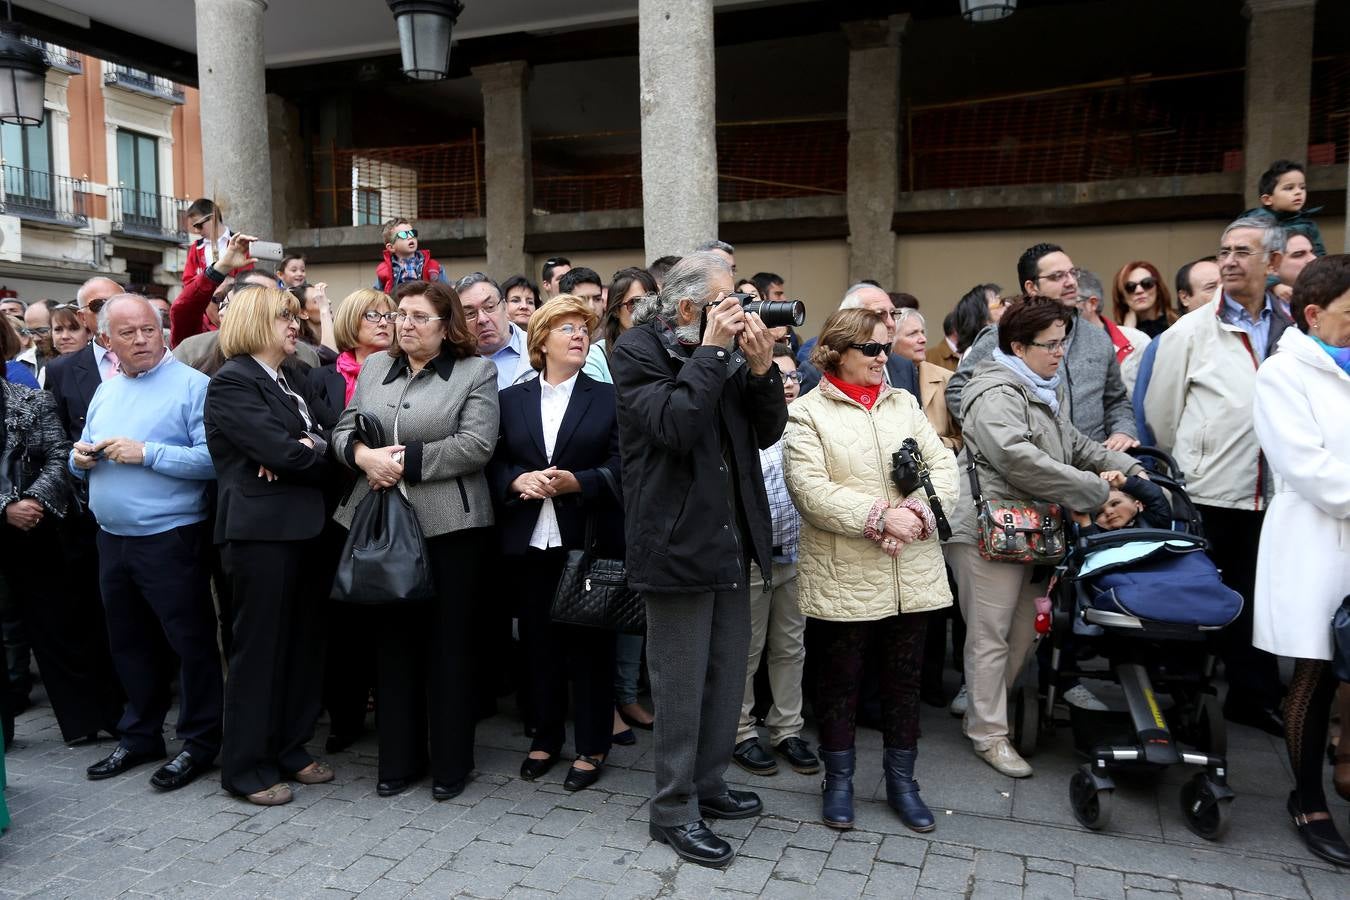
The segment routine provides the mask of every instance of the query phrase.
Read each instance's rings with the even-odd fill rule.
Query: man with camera
[[[716,254],[700,251],[682,259],[669,271],[650,317],[636,322],[616,343],[610,363],[617,391],[629,585],[645,596],[648,616],[648,656],[656,708],[655,790],[651,806],[649,834],[692,862],[719,867],[729,864],[735,851],[705,825],[704,818],[744,818],[760,814],[763,804],[754,793],[728,790],[724,777],[738,725],[750,633],[748,562],[772,572],[772,523],[758,454],[779,440],[787,420],[787,406],[767,324],[732,297],[732,268]]]

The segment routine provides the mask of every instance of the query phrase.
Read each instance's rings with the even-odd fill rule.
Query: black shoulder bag
[[[895,485],[902,495],[906,497],[922,488],[936,521],[940,540],[945,541],[952,537],[952,532],[940,501],[932,484],[929,469],[921,454],[917,442],[914,438],[907,438],[901,443],[901,448],[892,454],[892,478]]]
[[[628,587],[624,561],[620,559],[606,559],[595,556],[595,511],[587,516],[583,549],[569,551],[554,597],[550,612],[552,622],[604,629],[625,634],[644,635],[646,631],[645,603],[640,595]],[[602,466],[599,471],[616,500],[621,500],[621,493],[611,473]]]

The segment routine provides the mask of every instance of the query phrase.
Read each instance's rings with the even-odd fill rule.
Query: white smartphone
[[[249,245],[249,255],[256,259],[265,260],[280,261],[283,257],[283,245],[277,242],[256,240]]]

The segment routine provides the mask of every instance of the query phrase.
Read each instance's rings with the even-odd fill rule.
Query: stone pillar
[[[1243,13],[1249,18],[1245,91],[1244,192],[1249,207],[1259,206],[1258,179],[1274,160],[1285,158],[1306,163],[1308,145],[1314,21],[1314,0],[1248,0]]]
[[[640,94],[644,242],[647,262],[664,255],[687,255],[697,244],[718,237],[718,180],[715,121],[714,24],[713,0],[639,0]]]
[[[272,209],[276,240],[288,244],[291,230],[310,226],[312,186],[304,152],[299,109],[291,102],[276,94],[267,94],[267,119],[270,148],[270,173],[272,189]]]
[[[471,71],[481,84],[484,108],[485,180],[486,198],[486,251],[488,272],[500,281],[517,274],[528,274],[529,267],[524,248],[525,230],[532,207],[531,139],[526,107],[526,93],[530,70],[525,61],[513,61],[475,67]]]
[[[892,223],[899,191],[899,43],[909,21],[909,15],[893,15],[884,20],[850,22],[842,24],[850,45],[848,80],[847,121],[848,133],[846,206],[849,228],[849,281],[853,283],[865,278],[875,279],[888,290],[899,290],[895,265],[896,249]]]
[[[285,240],[285,236],[274,234],[272,181],[263,49],[263,15],[266,8],[265,0],[196,0],[195,6],[205,194],[223,207],[225,220],[233,229],[271,240]]]

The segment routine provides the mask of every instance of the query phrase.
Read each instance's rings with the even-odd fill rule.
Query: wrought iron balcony
[[[0,211],[23,219],[80,228],[88,224],[86,187],[83,182],[71,178],[14,166],[0,166]]]
[[[169,196],[123,188],[109,188],[108,194],[111,229],[113,233],[125,236],[184,243],[188,236],[184,227],[184,215],[189,201]]]
[[[185,97],[182,87],[169,79],[140,70],[118,64],[104,62],[104,84],[178,104],[184,104]]]
[[[69,74],[79,74],[83,72],[82,60],[76,53],[61,46],[25,35],[20,38],[25,42],[43,51],[48,65],[53,68]]]

